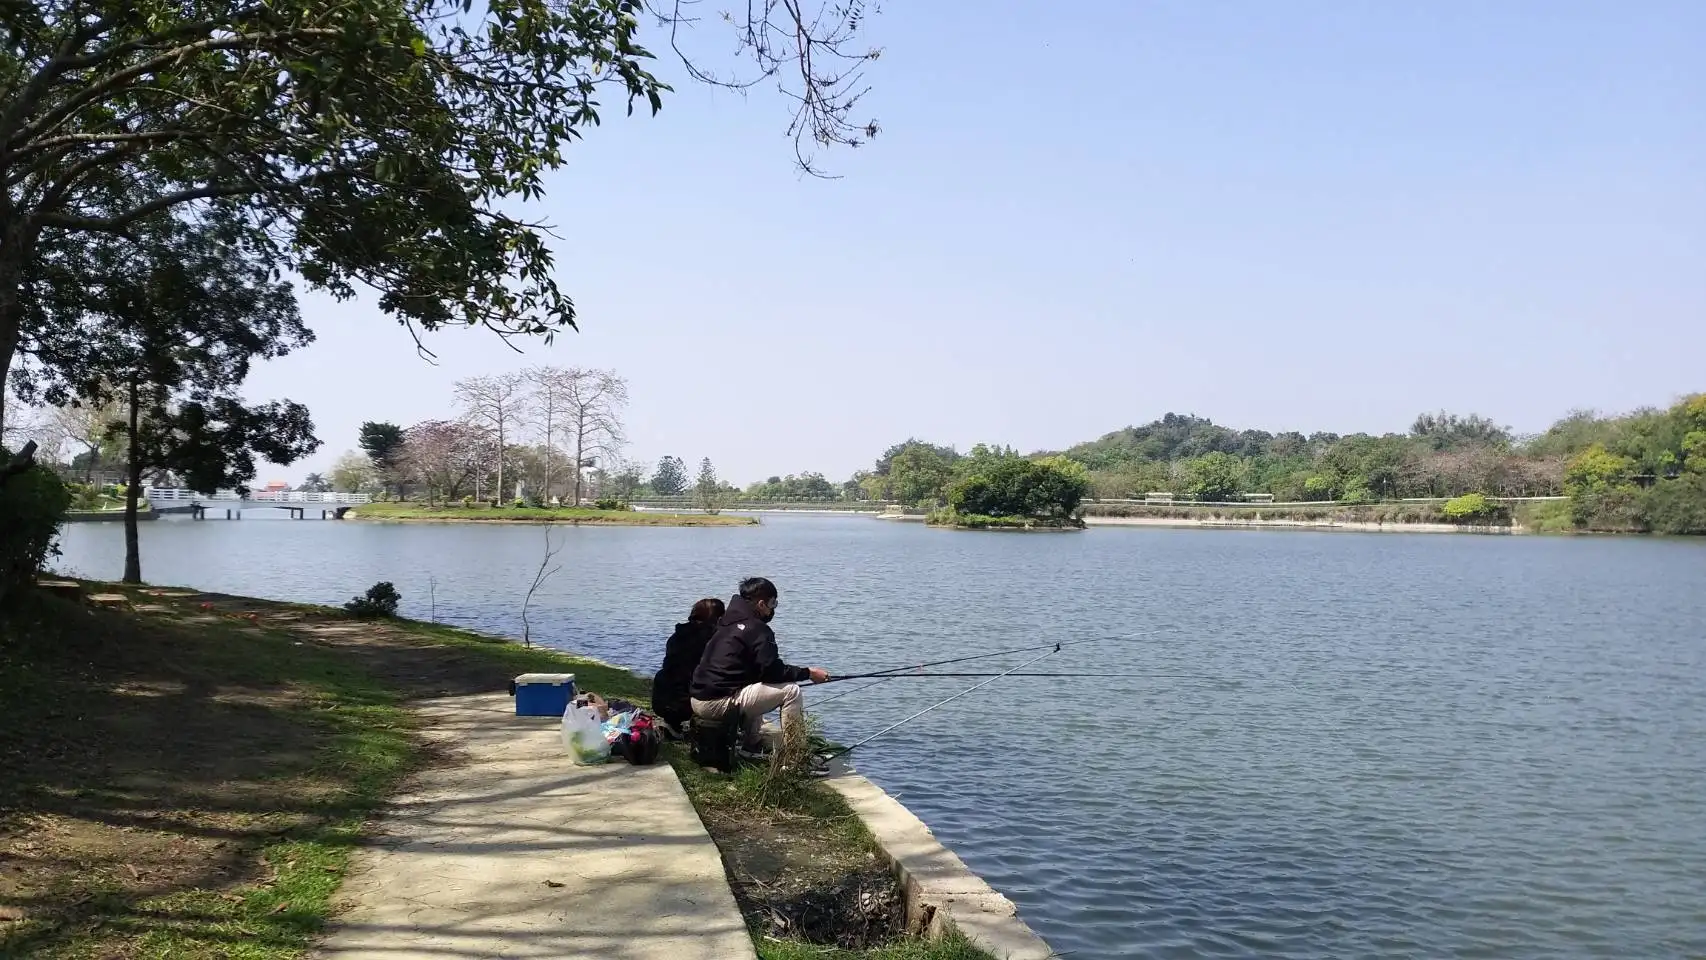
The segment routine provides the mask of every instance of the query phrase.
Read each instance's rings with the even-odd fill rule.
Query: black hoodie
[[[759,618],[753,603],[738,596],[731,600],[693,675],[690,691],[692,698],[709,701],[731,697],[750,684],[801,682],[810,679],[809,668],[787,665],[779,655],[774,634],[769,625]]]
[[[667,643],[665,656],[661,668],[654,676],[652,690],[653,713],[672,724],[678,724],[690,717],[689,685],[709,640],[717,625],[711,622],[690,621],[677,625],[674,633]]]

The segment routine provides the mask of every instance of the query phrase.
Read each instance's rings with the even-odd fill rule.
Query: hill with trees
[[[1061,458],[1083,467],[1087,496],[1099,500],[1138,500],[1163,491],[1177,501],[1239,504],[1253,499],[1278,503],[1361,505],[1407,500],[1481,497],[1481,501],[1461,501],[1445,520],[1462,522],[1511,511],[1475,505],[1513,498],[1569,497],[1555,508],[1527,510],[1523,519],[1542,529],[1706,534],[1706,394],[1687,397],[1670,406],[1610,416],[1581,411],[1571,413],[1537,436],[1522,437],[1485,416],[1430,412],[1417,417],[1406,432],[1380,435],[1234,429],[1194,415],[1175,413],[1055,452],[1036,453],[1025,459]],[[887,449],[872,468],[849,481],[861,497],[928,509],[950,508],[955,484],[967,476],[969,458],[946,446],[912,438]],[[1009,448],[979,447],[973,456],[1018,456]]]

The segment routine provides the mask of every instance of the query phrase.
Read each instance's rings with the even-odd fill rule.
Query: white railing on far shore
[[[148,487],[144,492],[144,497],[152,503],[237,502],[264,503],[351,504],[366,504],[371,502],[371,495],[362,493],[287,491],[252,491],[246,498],[233,490],[224,490],[211,493],[202,493],[180,488],[160,488]]]

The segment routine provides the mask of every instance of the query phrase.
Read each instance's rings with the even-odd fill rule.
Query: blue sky
[[[407,335],[368,304],[304,299],[318,344],[255,372],[249,393],[309,403],[326,446],[308,462],[260,476],[297,478],[353,447],[359,422],[446,417],[455,378],[536,363],[613,367],[631,382],[630,457],[710,456],[733,482],[813,469],[842,478],[908,435],[966,447],[980,441],[1052,449],[1178,410],[1236,426],[1345,432],[1402,430],[1423,409],[1481,413],[1530,432],[1576,406],[1621,411],[1706,387],[1706,3],[1523,2],[1418,4],[1123,2],[973,4],[891,0],[867,26],[885,54],[870,72],[869,108],[884,130],[870,147],[821,157],[841,180],[802,179],[793,168],[785,102],[760,90],[746,97],[691,85],[667,58],[659,66],[679,87],[657,117],[610,117],[574,150],[535,212],[558,225],[559,278],[579,304],[582,331],[519,356],[480,331],[437,334],[438,366],[417,360]]]

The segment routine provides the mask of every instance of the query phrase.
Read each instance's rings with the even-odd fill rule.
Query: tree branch
[[[181,204],[206,199],[244,195],[262,192],[262,188],[254,185],[213,186],[184,190],[155,199],[119,216],[106,218],[91,218],[59,213],[45,212],[37,215],[36,221],[39,226],[117,234],[122,236],[130,225]]]
[[[47,134],[84,107],[122,89],[132,81],[195,55],[212,52],[262,48],[262,44],[310,38],[342,36],[340,31],[322,28],[305,28],[231,37],[212,38],[176,47],[119,71],[88,87],[39,119],[18,131],[3,147],[8,156],[17,143],[28,143],[31,139]]]

